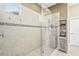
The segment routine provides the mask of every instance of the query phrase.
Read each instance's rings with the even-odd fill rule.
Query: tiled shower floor
[[[58,50],[56,50],[50,55],[53,56],[79,56],[79,47],[77,46],[72,46],[72,44],[69,48],[69,49],[68,53],[65,53]]]
[[[41,47],[38,48],[32,51],[28,54],[26,55],[31,56],[41,56],[42,54]],[[44,55],[46,56],[50,56],[50,54],[51,54],[53,50],[51,48],[47,47],[46,46],[46,51]]]

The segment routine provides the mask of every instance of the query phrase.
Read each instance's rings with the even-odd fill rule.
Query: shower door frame
[[[52,15],[56,15],[58,19],[57,18],[58,22],[58,28],[57,33],[58,31],[57,35],[58,33],[57,37],[58,35],[57,40],[57,46],[54,50],[58,49],[59,45],[59,41],[60,29],[60,12],[55,12],[57,13],[53,13]]]
[[[60,14],[61,13],[58,12],[50,14],[52,18],[52,15],[56,15],[58,19],[57,18],[58,22],[58,24],[57,28],[58,26],[57,35],[58,33],[57,37],[58,35],[57,39],[57,46],[53,51],[52,53],[51,51],[51,55],[54,51],[55,50],[57,50],[59,45],[58,44],[59,44],[58,40],[59,42],[59,37],[60,31],[59,33],[60,29],[59,31],[60,28],[59,23],[60,18]],[[42,46],[45,44],[42,42],[43,40],[44,41],[42,37],[42,28],[41,31],[41,39],[42,41],[41,40],[42,43]],[[41,55],[44,56],[47,54],[44,54],[44,48],[42,47],[42,52]],[[47,26],[50,27],[52,26]],[[56,43],[55,42],[55,44],[56,44]]]

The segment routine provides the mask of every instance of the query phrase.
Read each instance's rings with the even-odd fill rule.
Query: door
[[[52,13],[51,22],[51,40],[50,38],[51,42],[50,40],[51,45],[50,46],[54,49],[56,49],[58,45],[58,41],[59,31],[59,13],[54,13],[53,15]]]
[[[79,46],[79,18],[74,18],[70,20],[70,45],[74,45]]]
[[[45,17],[45,21],[42,23],[45,24],[45,26],[47,26],[47,28],[42,28],[42,38],[43,40],[42,40],[43,41],[43,44],[42,45],[43,45],[43,48],[42,48],[43,49],[43,55],[50,55],[57,47],[58,46],[58,33],[59,33],[59,13],[50,14],[50,15],[48,15]],[[45,23],[44,22],[45,22]],[[47,22],[47,23],[46,23]],[[48,26],[47,26],[48,25]]]

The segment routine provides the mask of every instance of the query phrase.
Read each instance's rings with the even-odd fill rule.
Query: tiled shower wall
[[[36,26],[40,26],[38,27],[28,27],[18,26],[14,26],[0,25],[0,33],[1,33],[5,36],[3,37],[4,38],[0,37],[0,55],[41,55],[41,48],[40,50],[41,46],[41,32],[40,23],[40,19],[39,21],[40,14],[37,13],[21,5],[20,4],[21,10],[21,15],[19,16],[11,14],[4,12],[4,4],[0,4],[0,22],[10,23],[17,24],[29,25]],[[37,51],[32,53],[30,52],[35,51],[35,50]]]

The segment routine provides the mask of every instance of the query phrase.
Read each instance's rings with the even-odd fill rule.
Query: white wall
[[[0,32],[4,34],[4,38],[1,38],[0,36],[0,55],[29,55],[27,54],[34,50],[40,47],[41,47],[41,32],[40,28],[29,27],[25,27],[11,26],[6,26],[0,25]],[[40,15],[37,13],[29,9],[24,7],[25,6],[20,5],[21,9],[21,15],[19,16],[11,14],[5,13],[4,10],[4,4],[0,4],[0,22],[6,22],[11,23],[22,24],[29,25],[40,26],[40,22],[39,19]],[[38,52],[35,52],[39,55],[42,53],[38,54]],[[10,16],[11,19],[9,19]],[[19,20],[22,19],[22,21]],[[41,50],[40,51],[41,53]]]
[[[78,31],[77,32],[78,28],[75,26],[79,25],[77,24],[79,16],[79,11],[78,13],[79,9],[79,2],[78,4],[74,4],[73,2],[72,6],[69,6],[68,9],[69,13],[68,14],[69,19],[68,20],[68,27],[69,31],[68,29],[69,33],[68,33],[70,37],[69,38],[69,44],[72,45],[76,44],[79,45],[77,44],[78,43],[77,38],[78,40],[78,35],[77,37]],[[75,39],[74,41],[74,38],[73,37],[76,36]],[[76,31],[71,31],[74,30],[75,30],[76,28]],[[73,26],[72,24],[73,22]],[[76,42],[75,41],[77,41],[77,43]],[[75,28],[74,29],[74,27],[75,27]],[[71,34],[71,32],[72,32],[72,33]],[[76,34],[73,34],[74,33]],[[72,42],[73,42],[73,43],[72,44]]]

